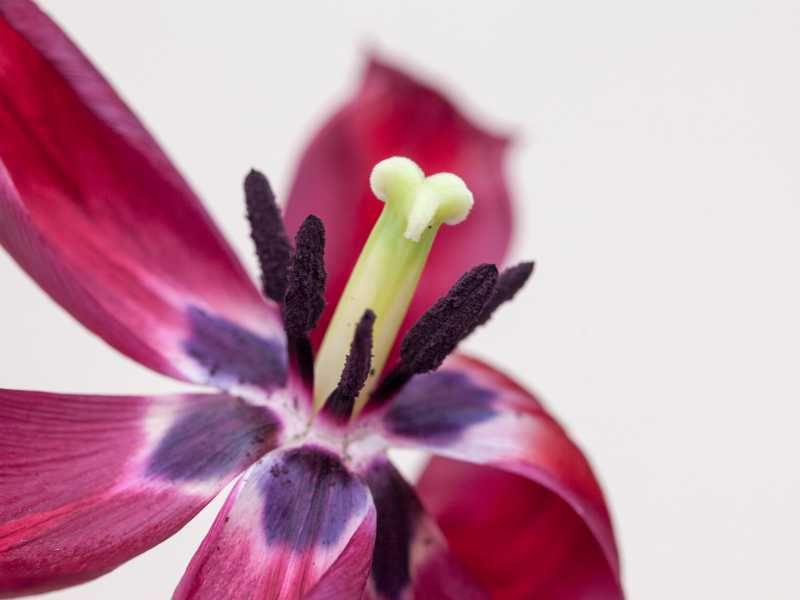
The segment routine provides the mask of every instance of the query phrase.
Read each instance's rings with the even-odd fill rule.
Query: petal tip
[[[386,53],[370,45],[364,52],[365,57],[360,86],[360,93],[367,93],[373,90],[384,90],[388,87],[398,93],[419,93],[431,100],[440,102],[455,114],[464,124],[472,129],[491,145],[496,145],[498,150],[505,151],[518,138],[511,130],[485,125],[486,118],[474,118],[472,110],[466,111],[460,102],[450,100],[454,98],[462,98],[464,94],[455,93],[445,81],[445,78],[429,73],[424,69],[413,67],[405,61],[387,57]]]

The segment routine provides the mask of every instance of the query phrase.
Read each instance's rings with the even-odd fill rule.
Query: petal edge
[[[128,396],[86,396],[0,390],[0,596],[49,590],[86,581],[113,569],[175,533],[218,493],[234,476],[281,439],[281,427],[274,414],[264,408],[246,407],[233,398],[220,394],[152,397]]]
[[[404,446],[421,446],[439,456],[511,473],[528,481],[534,497],[545,499],[551,494],[569,508],[567,513],[559,506],[560,515],[573,515],[590,533],[603,557],[620,597],[622,592],[619,582],[619,560],[613,528],[603,493],[587,460],[553,417],[547,413],[540,402],[511,379],[482,362],[458,354],[448,359],[438,371],[414,377],[378,414],[371,417],[381,419],[389,444]],[[451,497],[447,489],[434,486],[435,476],[423,477],[423,500],[433,489],[444,498]],[[459,494],[468,496],[464,482],[459,481],[451,499],[458,506]],[[453,465],[452,461],[441,460],[432,462],[432,472],[443,473],[447,470],[443,465]],[[483,470],[475,469],[475,482]],[[468,521],[462,521],[463,528],[469,526]],[[484,489],[479,484],[474,489]]]
[[[157,371],[181,379],[204,383],[181,345],[189,334],[188,311],[193,306],[238,323],[241,328],[284,344],[277,312],[262,298],[198,199],[149,134],[83,54],[47,16],[28,0],[0,1],[0,242],[21,267],[54,299],[83,324],[121,352]]]

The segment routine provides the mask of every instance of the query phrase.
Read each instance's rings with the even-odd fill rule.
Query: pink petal
[[[274,452],[251,468],[235,487],[211,530],[191,562],[174,595],[175,599],[211,598],[218,600],[248,598],[274,599],[325,598],[359,598],[366,582],[375,534],[375,510],[368,490],[344,465],[337,456],[314,446],[302,446]]]
[[[283,334],[274,308],[266,304],[192,191],[133,114],[70,40],[30,1],[0,2],[0,243],[39,285],[77,319],[120,351],[159,372],[204,383],[210,370],[184,348],[192,334],[191,311],[200,311],[271,343],[280,349],[276,362],[285,364]]]
[[[485,364],[460,356],[453,356],[435,373],[416,376],[391,400],[380,416],[389,443],[426,447],[438,455],[495,468],[517,476],[492,474],[485,469],[453,467],[451,463],[433,462],[433,471],[424,477],[421,490],[424,501],[430,494],[433,508],[446,532],[458,529],[463,535],[454,542],[454,551],[469,567],[481,567],[475,572],[481,582],[504,598],[559,597],[564,585],[581,592],[576,597],[623,598],[619,580],[619,560],[612,525],[603,494],[584,455],[534,397],[510,379]],[[507,562],[494,555],[498,552],[518,557]],[[452,482],[441,474],[453,468]],[[483,534],[484,527],[492,528],[496,535]],[[470,514],[475,511],[474,530]]]
[[[464,600],[487,598],[486,593],[474,580],[449,550],[444,536],[434,521],[423,507],[415,491],[386,459],[379,459],[369,466],[364,475],[373,497],[377,512],[377,529],[368,594],[370,598],[390,600],[407,597]]]
[[[282,439],[282,427],[271,410],[250,406],[222,394],[157,397],[83,396],[0,390],[0,596],[52,589],[74,584],[99,576],[169,537],[184,525],[235,476]]]
[[[288,229],[293,232],[308,214],[314,213],[324,221],[327,233],[326,262],[328,271],[327,306],[313,339],[319,343],[356,259],[382,207],[369,191],[368,180],[372,166],[389,155],[404,155],[416,160],[426,172],[452,171],[465,179],[475,196],[475,206],[468,220],[456,227],[442,227],[401,334],[468,269],[481,262],[501,263],[507,249],[511,232],[511,210],[503,165],[507,140],[486,131],[469,120],[438,90],[374,58],[369,63],[360,88],[352,99],[326,122],[304,151],[288,198],[286,220]]]

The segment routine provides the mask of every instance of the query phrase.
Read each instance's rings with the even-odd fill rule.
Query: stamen
[[[323,222],[315,215],[309,215],[300,226],[295,238],[295,250],[287,271],[284,316],[287,334],[292,337],[304,336],[315,327],[325,305],[324,295],[326,278],[324,262],[325,232]]]
[[[405,336],[402,342],[400,352],[402,361],[412,373],[423,373],[436,369],[457,345],[471,330],[482,314],[484,307],[493,293],[498,276],[496,265],[484,264],[475,267],[461,277],[445,296],[439,299],[414,325]]]
[[[244,187],[246,199],[247,216],[251,229],[251,237],[255,245],[261,273],[262,290],[266,296],[279,303],[283,303],[286,287],[286,275],[291,253],[291,247],[289,241],[275,196],[266,177],[256,170],[251,170],[245,178]]]
[[[325,305],[324,297],[326,274],[324,263],[325,232],[323,223],[315,215],[310,215],[302,223],[295,237],[295,250],[288,268],[284,305],[284,322],[289,344],[289,353],[304,381],[311,385],[314,378],[314,357],[308,334],[316,325]]]
[[[454,224],[464,221],[472,206],[472,194],[461,179],[449,173],[442,173],[427,177],[413,161],[400,157],[393,157],[380,162],[373,170],[370,181],[374,194],[386,204],[367,241],[346,285],[317,356],[315,368],[315,407],[320,408],[336,386],[356,323],[366,309],[372,309],[376,316],[374,329],[373,368],[355,404],[354,411],[358,412],[363,407],[384,365],[406,313],[441,223]]]
[[[491,317],[496,310],[503,304],[513,299],[516,294],[526,283],[533,272],[535,265],[533,262],[523,262],[505,269],[498,279],[492,295],[484,308],[480,317],[476,323],[475,328],[485,324]]]
[[[405,384],[413,375],[435,370],[463,339],[473,331],[493,293],[498,279],[498,273],[495,265],[485,264],[475,267],[465,274],[416,322],[403,338],[400,349],[401,361],[383,380],[373,394],[373,400],[378,401],[386,398]]]
[[[324,406],[323,411],[340,421],[345,421],[350,417],[356,399],[364,385],[370,372],[372,362],[373,328],[376,316],[374,312],[367,309],[356,327],[351,344],[339,382],[337,386],[328,398]]]
[[[486,323],[497,309],[504,303],[511,300],[530,278],[534,268],[534,262],[524,262],[506,269],[497,279],[493,289],[477,318],[458,335],[454,344],[451,340],[449,351],[445,345],[440,346],[435,361],[421,361],[415,357],[415,346],[426,340],[430,330],[436,330],[437,318],[431,314],[452,295],[458,295],[456,288],[473,272],[486,266],[478,267],[461,278],[445,297],[439,300],[436,305],[423,316],[407,334],[401,345],[401,361],[384,378],[371,397],[371,403],[379,403],[395,393],[401,388],[416,374],[437,368],[458,343],[467,337],[478,327]],[[426,367],[435,364],[432,368],[419,369],[421,366]],[[428,325],[423,325],[424,319],[428,319]],[[467,322],[471,319],[465,316],[463,321]],[[428,357],[436,353],[427,352]]]

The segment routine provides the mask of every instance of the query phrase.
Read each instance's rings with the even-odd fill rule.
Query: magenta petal
[[[471,567],[484,565],[479,581],[505,598],[541,597],[563,597],[546,593],[554,583],[547,573],[566,575],[571,560],[593,565],[593,569],[570,571],[570,576],[581,578],[574,586],[586,597],[621,598],[618,552],[605,498],[584,455],[534,397],[504,375],[482,363],[460,356],[453,356],[435,373],[416,376],[390,401],[380,416],[390,443],[425,447],[439,455],[498,469],[521,477],[500,477],[497,483],[479,469],[472,469],[473,477],[456,478],[451,486],[440,475],[450,468],[451,462],[433,462],[435,471],[423,478],[422,499],[437,498],[434,507],[442,525],[464,534],[453,549]],[[494,574],[490,566],[503,560],[492,556],[496,552],[506,553],[518,548],[517,560],[509,562],[507,572]],[[498,535],[484,537],[480,518],[471,530],[470,509],[481,503],[480,512]],[[526,497],[527,514],[515,502]],[[540,551],[548,553],[553,562],[539,559]],[[493,493],[486,492],[489,483],[498,487]],[[511,536],[504,543],[500,530]],[[563,537],[550,527],[563,529]],[[504,485],[509,478],[514,484]]]
[[[276,599],[315,598],[358,598],[363,590],[369,569],[375,532],[375,511],[368,489],[344,465],[336,455],[314,446],[302,446],[273,452],[251,468],[235,487],[202,545],[193,558],[174,595],[176,599],[197,599],[206,598],[218,600],[248,598]]]
[[[286,209],[287,228],[293,232],[308,214],[316,214],[326,224],[327,306],[313,339],[319,343],[353,266],[382,207],[370,192],[368,181],[372,166],[393,154],[411,157],[427,172],[451,171],[461,176],[475,194],[475,206],[468,220],[456,227],[442,227],[401,334],[467,270],[480,262],[501,263],[507,249],[511,232],[511,210],[503,166],[507,140],[488,132],[469,120],[438,90],[389,65],[374,59],[368,65],[360,88],[347,104],[328,120],[304,151],[290,192]]]
[[[70,40],[30,1],[0,2],[0,243],[37,283],[71,314],[121,352],[162,373],[199,382],[209,379],[210,364],[201,362],[185,348],[192,336],[192,311],[206,313],[278,348],[277,364],[285,364],[283,334],[274,307],[266,304],[192,191],[133,114]]]
[[[169,537],[184,525],[236,475],[280,441],[282,428],[272,411],[250,406],[222,394],[155,397],[83,396],[0,390],[0,596],[58,588],[97,577]]]
[[[372,554],[375,537],[375,524],[374,519],[364,521],[351,538],[349,543],[328,570],[313,587],[303,596],[303,600],[336,600],[362,597],[369,569],[369,560],[364,560]]]
[[[567,598],[601,600],[620,600],[624,595],[597,541],[580,516],[554,492],[525,478],[496,469],[435,457],[427,467],[417,487],[419,494],[440,525],[453,552],[497,600],[526,600],[533,597],[544,600],[561,600]]]
[[[486,594],[450,552],[444,537],[434,521],[426,512],[414,490],[388,461],[381,459],[370,465],[363,476],[371,491],[377,512],[377,533],[368,590],[371,598],[385,600],[393,600],[406,597],[463,600],[486,598]]]

